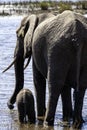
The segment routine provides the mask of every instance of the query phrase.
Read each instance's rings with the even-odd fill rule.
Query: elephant
[[[15,81],[16,81],[15,85],[15,89],[11,97],[7,103],[7,105],[9,109],[13,109],[14,107],[13,103],[14,104],[16,100],[16,97],[19,92],[23,87],[24,83],[24,68],[26,68],[28,64],[30,61],[32,53],[32,42],[34,32],[39,25],[40,24],[49,18],[48,22],[50,20],[52,19],[50,18],[57,17],[50,13],[45,13],[37,15],[32,15],[24,17],[21,22],[21,24],[17,30],[16,32],[17,34],[17,43],[15,49],[14,56],[14,60],[3,72],[7,71],[14,63],[15,75]],[[35,66],[32,68],[34,68],[33,71],[36,71],[36,75],[35,72],[33,74],[36,93],[37,109],[37,117],[39,121],[43,121],[44,119],[46,108],[45,100],[46,92],[46,78],[41,72],[37,71]],[[71,93],[71,89],[68,84],[67,87],[67,91],[65,86],[64,88],[63,88],[61,93],[63,108],[63,120],[66,121],[66,120],[68,121],[72,116],[72,110]],[[29,50],[25,50],[24,47],[24,42],[26,42],[29,41],[31,42],[31,44],[29,44]],[[28,57],[28,61],[26,65],[24,66],[24,62]],[[24,51],[25,51],[29,52],[25,55],[24,56]],[[69,103],[66,105],[67,101]],[[27,43],[26,47],[27,49],[27,45],[28,45]],[[39,80],[39,82],[36,81]],[[63,85],[66,86],[66,85],[67,84]],[[47,71],[46,69],[45,71]]]
[[[26,123],[27,122],[31,123],[35,123],[36,118],[35,113],[35,112],[34,97],[32,93],[29,89],[23,89],[17,94],[16,101],[18,112],[19,121],[22,123]]]
[[[14,104],[16,100],[16,97],[19,92],[23,87],[24,83],[24,69],[25,67],[26,68],[31,58],[32,52],[32,41],[34,32],[38,26],[42,21],[43,23],[45,19],[49,24],[49,21],[54,17],[56,17],[53,14],[49,13],[43,13],[45,14],[33,15],[32,15],[24,17],[19,28],[18,28],[16,32],[17,34],[17,43],[15,49],[14,56],[14,60],[3,72],[7,71],[14,63],[15,73],[15,78],[16,82],[15,85],[15,89],[10,99],[7,104],[9,109],[13,109],[14,107],[13,103]],[[34,70],[33,76],[35,87],[36,92],[37,110],[37,116],[38,120],[42,120],[43,122],[44,118],[46,109],[45,99],[46,93],[46,81],[47,75],[45,78],[44,75],[39,71],[37,71],[36,66],[37,65],[33,65],[33,72]],[[69,85],[65,84],[63,85],[66,86],[62,89],[61,93],[63,108],[63,120],[66,121],[66,120],[68,121],[72,116],[72,110],[71,93],[71,89]],[[24,63],[24,62],[27,57],[28,59],[28,61],[24,68]],[[25,44],[27,41],[31,43],[29,44],[27,43],[26,45],[27,51],[25,48]],[[42,68],[46,71],[48,70],[43,68],[45,67]],[[24,52],[27,52],[25,55]],[[39,81],[39,82],[36,81],[40,80]],[[27,46],[29,45],[29,47]],[[68,101],[68,105],[67,103]],[[49,20],[46,20],[47,19]]]
[[[67,86],[73,87],[75,90],[75,100],[74,107],[73,122],[73,126],[77,128],[81,127],[82,123],[82,113],[83,101],[87,85],[87,55],[87,35],[86,37],[87,31],[87,18],[80,14],[68,10],[54,17],[52,17],[39,24],[37,28],[35,30],[33,35],[32,42],[29,36],[30,32],[27,33],[24,40],[24,56],[27,56],[32,51],[33,69],[33,75],[36,92],[37,104],[37,109],[38,117],[41,118],[45,116],[44,122],[44,126],[52,126],[54,125],[55,113],[58,100],[59,96],[62,92],[64,90],[68,91],[67,90]],[[49,98],[47,108],[45,111],[44,94],[44,88],[46,80],[47,79],[48,86],[49,90]]]
[[[32,53],[32,40],[33,34],[38,25],[45,20],[49,18],[49,19],[56,16],[52,15],[54,14],[48,13],[44,13],[37,15],[33,15],[27,16],[22,19],[21,24],[17,30],[16,32],[17,34],[17,41],[14,54],[14,60],[3,72],[7,71],[14,63],[15,73],[15,81],[16,81],[15,85],[15,89],[12,95],[7,104],[7,105],[9,109],[13,109],[14,107],[13,103],[14,104],[16,100],[16,97],[19,92],[23,87],[24,83],[24,69],[25,68],[29,65],[28,64],[30,61]],[[37,87],[36,81],[35,77],[36,79],[36,77],[34,73],[34,81],[36,90],[36,96],[37,106],[37,110],[38,112],[37,117],[39,121],[44,120],[45,113],[46,109],[45,99],[46,93],[46,81],[42,74],[39,71],[35,73],[39,73],[37,74],[40,76],[38,77],[37,78],[40,78],[40,81]],[[71,93],[71,89],[68,84],[67,86],[67,90],[64,88],[66,88],[65,86],[61,93],[63,108],[63,120],[66,121],[66,120],[68,121],[72,116],[72,108]],[[26,51],[28,52],[25,56],[24,53],[24,42],[26,41],[31,41],[31,44],[29,44],[29,50]],[[28,58],[28,62],[27,63],[24,68],[24,66],[24,62],[26,58]],[[68,103],[66,106],[66,102],[68,101]],[[39,92],[38,94],[37,91]],[[36,89],[38,88],[38,90]],[[40,92],[41,94],[39,94]],[[42,96],[40,95],[42,94]],[[48,21],[49,23],[49,20]],[[43,87],[40,87],[41,86]]]
[[[14,104],[16,100],[16,97],[19,91],[23,88],[24,82],[24,68],[26,68],[31,58],[32,51],[30,49],[28,56],[27,54],[24,59],[24,55],[24,39],[28,32],[33,29],[33,31],[32,31],[30,35],[29,33],[29,37],[32,39],[33,35],[33,33],[37,26],[42,22],[48,18],[53,17],[55,16],[51,13],[43,13],[41,14],[35,15],[33,14],[29,16],[27,16],[23,18],[19,27],[16,32],[17,36],[17,41],[14,53],[14,60],[12,62],[3,72],[7,71],[12,65],[14,65],[15,73],[15,78],[16,82],[15,85],[15,89],[11,97],[7,103],[7,105],[9,109],[13,109],[14,107],[13,103]],[[28,60],[25,66],[24,67],[24,63],[25,59],[27,59],[28,57]]]

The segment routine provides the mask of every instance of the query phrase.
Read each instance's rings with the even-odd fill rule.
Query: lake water
[[[21,2],[19,1],[23,2],[24,0],[0,0],[0,2],[4,3],[5,2]],[[76,2],[78,0],[70,0]],[[35,1],[37,0],[31,0],[31,2]],[[43,0],[39,0],[37,1],[41,1]],[[64,0],[67,1],[69,0]],[[27,1],[29,0],[26,0]],[[46,1],[47,0],[45,0],[45,1]]]
[[[2,72],[11,62],[13,60],[14,50],[16,43],[16,30],[19,25],[21,20],[24,17],[22,16],[6,16],[4,17],[0,17],[0,130],[34,130],[38,130],[42,128],[42,126],[31,126],[27,124],[28,125],[20,125],[18,122],[18,118],[16,104],[14,110],[9,110],[7,106],[7,102],[10,97],[12,94],[14,90],[15,82],[14,69],[13,67],[6,72],[7,73],[2,73]],[[35,98],[35,96],[33,83],[32,72],[32,63],[31,61],[28,67],[25,71],[25,80],[24,87],[27,88],[31,89],[32,93],[33,92]],[[62,115],[61,103],[61,99],[59,99],[59,100],[55,117],[55,123],[54,127],[47,128],[50,130],[74,130],[70,127],[71,128],[64,127],[64,128],[58,125],[58,120],[61,119]],[[83,130],[87,130],[87,94],[85,95],[83,111],[83,116],[86,121],[83,126],[82,129]],[[46,97],[46,103],[48,100],[48,90],[47,88]],[[35,103],[36,105],[36,102]]]

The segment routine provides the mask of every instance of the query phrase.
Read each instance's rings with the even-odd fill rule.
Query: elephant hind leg
[[[44,125],[47,124],[49,126],[53,126],[54,124],[55,115],[57,104],[57,103],[59,96],[60,95],[64,85],[65,78],[66,76],[65,77],[66,74],[62,76],[65,76],[60,78],[62,79],[58,78],[60,76],[57,76],[61,74],[59,73],[55,74],[55,72],[53,73],[52,71],[52,75],[49,71],[48,85],[49,91],[49,95],[48,106],[46,111],[46,115]]]
[[[35,124],[36,119],[35,114],[35,112],[36,111],[32,110],[28,112],[28,120],[30,124]]]
[[[57,103],[59,96],[60,95],[65,83],[66,78],[69,70],[70,64],[70,58],[68,58],[68,54],[59,48],[60,49],[56,48],[58,49],[51,52],[53,53],[50,56],[49,54],[48,63],[49,63],[48,68],[48,80],[49,96],[48,106],[47,108],[45,120],[46,121],[48,125],[53,125],[54,123],[55,114],[57,105]]]
[[[23,107],[19,106],[18,107],[18,117],[20,122],[23,123],[24,123],[25,115]]]
[[[87,89],[83,88],[81,89],[80,89],[77,91],[75,91],[75,99],[74,112],[73,125],[74,128],[81,128],[82,124],[84,121],[82,117],[82,111],[83,105],[83,101],[85,93],[85,90]]]
[[[22,123],[24,123],[24,115],[20,114],[19,115],[19,121]]]
[[[63,121],[69,121],[73,116],[72,102],[71,95],[71,90],[70,86],[66,85],[65,85],[62,90],[61,94],[62,104],[63,117]]]

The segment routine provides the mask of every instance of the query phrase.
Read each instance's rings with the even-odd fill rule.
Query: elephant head
[[[19,91],[23,88],[24,82],[24,64],[25,58],[28,58],[28,61],[26,66],[27,66],[31,58],[32,52],[32,40],[34,31],[38,25],[39,24],[45,20],[46,19],[54,16],[53,14],[49,13],[42,13],[44,14],[35,15],[33,14],[29,16],[24,17],[23,20],[22,20],[20,25],[16,32],[17,36],[17,41],[14,53],[14,59],[13,61],[3,72],[7,71],[12,65],[14,65],[15,73],[15,89],[10,99],[7,104],[8,106],[8,108],[13,109],[14,106],[12,105],[15,103],[16,97]],[[24,44],[26,41],[26,48],[25,48],[25,44]],[[24,55],[24,51],[25,49],[25,54]]]
[[[25,59],[26,58],[28,58],[32,55],[29,55],[31,51],[30,51],[32,47],[32,41],[33,33],[36,28],[40,23],[49,18],[54,16],[54,14],[48,13],[43,13],[41,14],[36,15],[32,14],[34,15],[27,16],[22,19],[21,23],[16,32],[17,36],[17,41],[14,54],[14,59],[10,65],[5,69],[4,68],[3,73],[7,71],[15,62],[17,57],[20,55],[22,56],[23,54]],[[25,52],[26,54],[24,56],[24,48],[25,48]],[[26,43],[27,43],[26,46],[23,44]]]

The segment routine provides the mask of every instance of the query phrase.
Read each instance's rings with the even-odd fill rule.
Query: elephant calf
[[[35,111],[34,102],[34,98],[32,92],[28,89],[22,89],[18,94],[16,100],[18,111],[19,116],[19,120],[21,123],[25,123],[29,121],[31,124],[34,123],[35,123]]]

